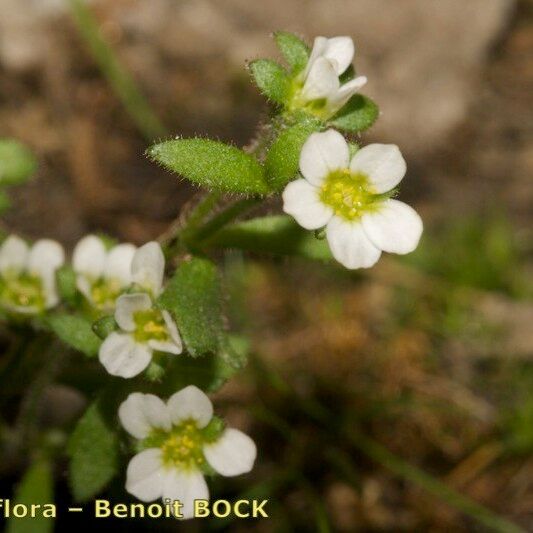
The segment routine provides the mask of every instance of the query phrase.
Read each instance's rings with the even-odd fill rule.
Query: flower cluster
[[[243,366],[244,357],[231,347],[231,337],[225,329],[217,267],[206,252],[209,246],[235,246],[247,250],[281,250],[306,256],[300,241],[310,238],[304,230],[315,231],[322,251],[349,269],[372,267],[384,252],[406,254],[416,249],[424,227],[420,217],[410,206],[394,198],[407,166],[397,145],[376,143],[361,147],[346,136],[368,129],[380,114],[371,99],[359,93],[368,78],[356,75],[352,64],[355,48],[351,37],[316,37],[312,50],[296,35],[280,32],[274,35],[288,67],[263,58],[249,64],[256,84],[274,106],[272,122],[248,151],[205,138],[167,140],[149,148],[149,156],[169,169],[212,192],[189,213],[182,226],[166,242],[166,256],[182,257],[171,280],[165,284],[165,256],[160,243],[153,241],[138,247],[129,243],[111,244],[108,239],[89,234],[76,244],[70,265],[59,242],[42,239],[30,246],[17,236],[9,236],[0,247],[0,306],[7,317],[52,330],[65,343],[97,359],[109,375],[129,380],[130,390],[153,390],[165,378],[164,391],[180,390],[165,401],[152,394],[132,392],[117,410],[121,425],[134,440],[137,453],[130,461],[126,475],[126,490],[141,500],[181,500],[181,518],[192,518],[194,500],[210,497],[204,476],[236,476],[251,471],[256,457],[256,445],[245,433],[226,427],[221,419],[213,415],[213,406],[206,394],[192,384],[182,389],[187,372],[179,375],[179,386],[170,378],[189,364],[208,376],[206,390],[213,390]],[[265,217],[245,222],[247,230],[227,231],[220,241],[221,230],[250,205],[249,199],[218,203],[222,192],[254,196],[252,202],[280,192],[286,216]],[[107,425],[87,423],[85,431]],[[281,221],[283,231],[272,236]],[[85,442],[80,453],[92,447]]]

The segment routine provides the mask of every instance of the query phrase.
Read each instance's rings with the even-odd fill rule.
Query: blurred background
[[[382,117],[361,140],[398,143],[409,165],[400,196],[421,213],[427,227],[418,251],[406,258],[386,257],[372,270],[350,274],[333,266],[257,256],[246,262],[236,251],[221,258],[229,291],[228,316],[235,328],[249,332],[254,356],[247,371],[218,392],[219,405],[230,420],[256,438],[260,457],[253,475],[214,485],[213,496],[235,498],[243,494],[271,499],[269,521],[208,521],[186,525],[190,530],[331,531],[515,531],[505,519],[533,532],[533,222],[532,145],[533,61],[532,4],[527,0],[273,0],[92,0],[88,5],[106,42],[112,46],[123,69],[130,73],[161,123],[139,116],[138,101],[126,96],[126,107],[108,79],[114,68],[91,39],[91,25],[84,10],[65,0],[0,0],[0,137],[13,137],[27,144],[40,159],[36,178],[13,192],[13,207],[4,218],[9,229],[31,238],[54,237],[70,249],[83,234],[97,230],[137,244],[159,236],[197,192],[151,163],[142,154],[152,139],[199,134],[246,145],[267,109],[244,68],[245,61],[263,56],[278,57],[269,34],[277,28],[296,32],[311,42],[315,35],[351,35],[356,43],[356,69],[370,78],[365,92],[380,104]],[[64,382],[48,389],[43,405],[44,423],[52,427],[78,417],[87,399]],[[10,495],[24,461],[0,461],[2,497]],[[57,486],[62,499],[69,502],[64,469],[57,469]],[[112,530],[154,528],[154,524],[119,522]],[[115,501],[125,501],[121,480],[117,480]],[[62,517],[58,525],[67,530],[73,517]],[[157,529],[176,528],[177,524],[158,523]]]

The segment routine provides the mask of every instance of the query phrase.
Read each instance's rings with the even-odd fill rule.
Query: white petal
[[[334,258],[344,266],[349,269],[366,268],[373,266],[377,261],[381,255],[381,251],[373,245],[364,232],[360,221],[350,222],[334,216],[327,226],[326,234],[328,242]]]
[[[127,378],[134,377],[143,371],[150,363],[152,356],[152,351],[148,346],[136,343],[131,335],[113,332],[105,339],[100,348],[99,353],[99,359],[102,364],[111,375]]]
[[[327,98],[338,90],[340,83],[336,72],[336,68],[333,62],[323,57],[319,57],[311,66],[302,89],[302,96],[309,101],[323,98]]]
[[[237,429],[227,428],[222,434],[218,441],[212,444],[206,445],[203,449],[205,457],[211,466],[220,474],[224,476],[235,476],[249,472],[253,467],[257,453],[256,445],[250,437]]]
[[[56,282],[55,271],[47,271],[49,272],[44,272],[41,276],[43,286],[43,290],[45,299],[45,308],[48,309],[53,307],[59,303],[60,299],[58,291]]]
[[[304,144],[300,156],[299,164],[302,174],[307,181],[316,186],[320,185],[331,170],[347,168],[349,163],[349,148],[347,143],[343,136],[335,130],[331,129],[324,132],[311,134]]]
[[[131,269],[133,257],[136,251],[136,247],[132,244],[124,243],[116,246],[111,249],[108,254],[105,262],[103,274],[105,278],[119,280],[124,288],[131,283]]]
[[[26,269],[29,252],[29,247],[25,241],[16,236],[9,236],[2,244],[0,248],[0,272],[4,274],[10,272],[17,274]]]
[[[34,274],[44,277],[54,273],[64,263],[65,257],[64,251],[61,245],[56,241],[48,239],[40,239],[32,247],[29,253],[28,262],[28,271]]]
[[[366,84],[367,80],[366,76],[360,76],[353,79],[342,85],[336,93],[330,96],[327,103],[328,110],[332,114],[341,109],[350,99],[356,93]]]
[[[176,353],[181,353],[183,347],[181,337],[179,333],[177,325],[168,311],[162,310],[162,315],[168,330],[169,335],[174,343],[181,351]]]
[[[328,59],[332,60],[336,66],[336,72],[337,76],[341,75],[349,66],[353,60],[355,50],[353,41],[350,37],[344,36],[335,37],[327,39],[325,49],[322,55]]]
[[[107,254],[105,246],[103,242],[99,237],[92,235],[88,235],[79,241],[75,247],[73,253],[72,262],[73,268],[76,272],[85,274],[94,280],[98,278],[102,275]]]
[[[174,468],[166,471],[162,497],[164,501],[168,499],[173,501],[177,500],[182,504],[181,513],[183,519],[189,519],[194,517],[194,500],[209,500],[209,491],[203,475],[200,471],[196,470],[183,471]]]
[[[147,310],[152,308],[152,302],[150,296],[145,293],[133,293],[131,294],[124,294],[118,297],[116,301],[115,319],[120,328],[125,331],[131,332],[135,330],[136,324],[135,326],[134,316],[135,312],[140,311]]]
[[[190,385],[176,393],[169,398],[167,405],[171,419],[174,424],[178,424],[183,421],[191,418],[197,422],[198,427],[203,428],[209,423],[213,415],[213,406],[207,395],[194,385]]]
[[[319,197],[320,189],[312,185],[304,179],[298,179],[288,184],[282,194],[283,202],[283,211],[295,218],[299,225],[309,230],[317,229],[326,225],[333,215],[333,210],[321,201]]]
[[[162,429],[168,431],[172,428],[166,405],[159,397],[151,394],[133,393],[120,405],[118,413],[120,421],[125,430],[138,439],[143,439],[147,437],[153,428]]]
[[[305,69],[303,73],[303,78],[305,79],[314,63],[319,57],[322,57],[326,49],[328,40],[326,37],[320,36],[316,36],[314,42],[313,47],[311,52]]]
[[[126,490],[131,494],[142,501],[149,502],[162,497],[166,472],[163,465],[162,458],[162,451],[158,448],[149,448],[134,456],[130,461],[127,468]]]
[[[398,147],[392,144],[370,144],[356,152],[350,163],[350,168],[354,171],[359,171],[368,176],[376,192],[381,193],[386,192],[392,189],[401,181],[405,174],[406,170],[406,163]]]
[[[162,315],[165,322],[170,339],[167,341],[149,340],[148,345],[154,350],[177,355],[183,352],[183,345],[176,325],[168,311],[163,310]]]
[[[160,245],[157,242],[153,241],[141,246],[135,253],[132,262],[132,281],[138,284],[142,287],[150,291],[156,296],[160,293],[162,288],[165,264],[164,256]]]
[[[384,201],[377,212],[365,214],[362,218],[362,225],[365,232],[374,245],[383,251],[400,254],[404,254],[409,253],[416,249],[423,230],[423,224],[421,219],[414,209],[402,202],[392,199]]]

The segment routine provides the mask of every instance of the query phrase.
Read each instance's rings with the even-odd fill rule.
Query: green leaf
[[[269,253],[276,255],[290,255],[299,256],[314,260],[331,260],[332,256],[328,246],[327,241],[316,239],[312,233],[303,229],[290,216],[278,215],[253,219],[225,227],[214,235],[206,244],[212,246],[228,248],[235,248],[247,251]]]
[[[159,298],[158,302],[161,307],[172,313],[176,321],[180,334],[189,354],[194,357],[209,353],[216,353],[223,328],[221,305],[221,294],[216,266],[208,259],[194,258],[192,260],[182,263],[178,268],[163,294]]]
[[[72,267],[65,265],[58,270],[56,275],[58,291],[62,300],[66,301],[72,304],[76,303],[78,299],[78,291],[76,283],[76,275]]]
[[[215,392],[229,379],[245,365],[247,357],[248,342],[241,338],[227,335],[221,342],[221,351],[217,354],[211,354],[193,359],[189,357],[175,357],[167,371],[163,382],[158,385],[158,389],[169,395],[186,386],[193,384],[207,392]]]
[[[21,143],[11,139],[0,139],[0,185],[15,185],[25,182],[35,171],[37,167],[37,162],[32,152]]]
[[[257,86],[264,95],[272,101],[279,104],[283,104],[288,96],[290,85],[290,81],[283,67],[274,61],[267,59],[258,59],[250,63],[250,70]]]
[[[49,317],[48,322],[51,328],[58,337],[66,344],[90,357],[97,356],[101,341],[92,329],[92,323],[88,320],[80,316],[62,314],[58,315],[53,315]]]
[[[303,145],[311,133],[320,130],[320,123],[317,121],[305,121],[297,124],[284,130],[276,139],[270,148],[265,161],[265,169],[268,181],[274,190],[280,190],[290,181],[295,178],[298,171],[300,153]]]
[[[106,338],[109,334],[118,329],[118,326],[115,319],[113,315],[102,317],[92,324],[92,329],[95,334],[102,340]]]
[[[293,73],[297,73],[303,70],[307,64],[310,54],[310,50],[306,43],[295,35],[289,32],[282,31],[274,32],[274,37],[277,45],[288,64],[290,66]]]
[[[69,440],[67,450],[70,457],[69,472],[69,481],[74,498],[78,501],[86,501],[92,498],[102,491],[116,474],[119,468],[119,440],[116,430],[116,402],[111,399],[110,395],[103,395],[92,404],[91,404],[76,426]]]
[[[375,122],[379,115],[379,108],[371,99],[363,95],[357,94],[352,97],[349,101],[330,121],[331,125],[344,130],[352,132],[358,132],[368,129]]]
[[[49,504],[53,503],[53,482],[52,469],[48,460],[44,459],[38,459],[29,467],[17,488],[12,505],[23,504],[29,507],[33,504]],[[6,533],[48,533],[52,532],[55,520],[51,517],[45,517],[38,515],[34,518],[30,517],[20,518],[13,517],[8,520],[6,529]]]
[[[265,194],[269,192],[264,176],[263,170],[256,158],[235,147],[216,141],[197,138],[193,139],[179,139],[171,140],[152,146],[147,153],[150,158],[166,168],[183,176],[196,184],[214,190],[247,194]]]

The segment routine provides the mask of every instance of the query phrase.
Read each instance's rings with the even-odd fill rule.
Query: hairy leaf
[[[267,59],[258,59],[250,63],[250,69],[256,85],[265,96],[272,101],[279,104],[284,104],[289,92],[290,81],[283,67],[274,61]]]
[[[379,115],[379,108],[370,98],[356,93],[350,100],[330,121],[331,125],[344,130],[352,132],[357,132],[365,130],[374,124]]]
[[[22,144],[17,141],[10,139],[0,139],[0,185],[13,185],[25,182],[35,171],[37,167],[37,162],[31,151]]]
[[[13,505],[23,504],[29,507],[33,504],[46,504],[53,503],[53,482],[52,469],[48,460],[44,459],[38,459],[28,468],[16,490]],[[53,529],[54,522],[53,518],[38,515],[34,517],[19,518],[13,517],[8,520],[6,529],[6,533],[50,533]]]
[[[149,157],[166,168],[179,174],[196,184],[214,190],[247,194],[265,194],[269,192],[264,176],[263,170],[256,158],[235,147],[216,141],[205,139],[195,138],[193,139],[176,139],[163,142],[152,146],[147,153]]]
[[[305,67],[309,58],[310,50],[306,43],[295,35],[289,32],[279,31],[273,34],[277,45],[288,64],[290,66],[293,73],[297,73],[303,70]]]
[[[271,146],[266,158],[265,165],[265,169],[268,181],[274,190],[280,190],[290,181],[294,179],[298,171],[300,153],[303,145],[311,133],[320,129],[320,123],[315,121],[308,121],[297,123],[297,124],[282,131]]]
[[[58,337],[66,344],[90,357],[97,355],[101,342],[100,338],[94,333],[91,322],[83,317],[72,315],[61,314],[59,315],[53,315],[49,317],[48,322],[51,328]]]
[[[103,395],[92,404],[91,404],[77,425],[69,440],[67,451],[70,457],[69,472],[70,485],[74,498],[78,501],[86,501],[92,498],[102,491],[116,474],[119,467],[119,440],[116,430],[116,403],[107,395]]]
[[[221,294],[216,266],[210,260],[199,258],[193,258],[192,260],[182,263],[177,270],[158,302],[161,307],[169,311],[175,318],[181,337],[188,352],[191,356],[196,357],[208,353],[216,353],[223,326],[221,306]]]
[[[208,245],[281,255],[294,255],[316,260],[330,260],[332,257],[326,240],[315,239],[313,233],[301,228],[290,216],[278,215],[258,218],[225,227],[213,236],[207,243]]]

